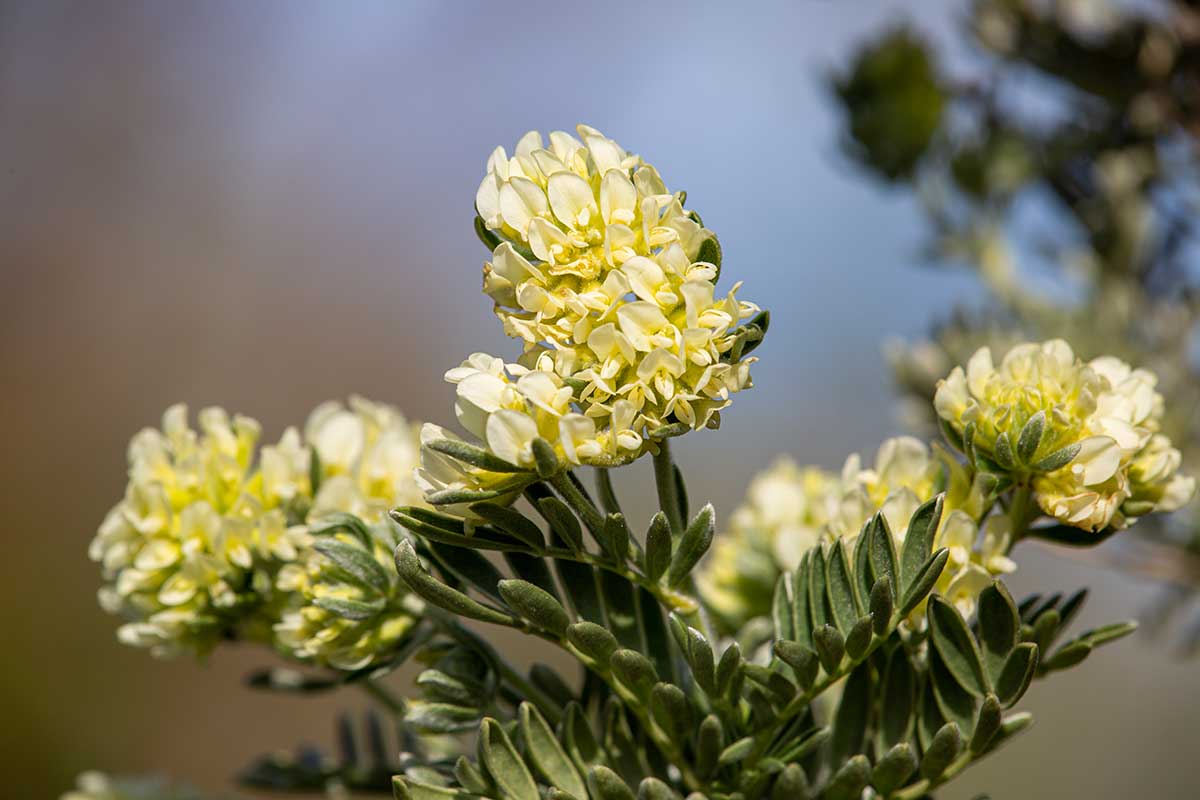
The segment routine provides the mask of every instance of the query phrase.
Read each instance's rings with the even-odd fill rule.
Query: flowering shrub
[[[1016,604],[1000,578],[1017,568],[1013,548],[1025,538],[1095,542],[1142,516],[1182,505],[1193,489],[1159,424],[1164,405],[1150,373],[1104,357],[1083,364],[1063,341],[1018,345],[995,367],[986,349],[949,373],[933,401],[950,447],[904,436],[883,442],[870,468],[851,455],[840,474],[781,462],[756,479],[725,533],[711,504],[692,510],[671,439],[714,427],[736,392],[750,388],[749,366],[767,331],[768,315],[735,298],[737,283],[718,301],[721,253],[716,237],[649,166],[588,126],[578,134],[525,135],[512,158],[497,149],[477,196],[476,231],[493,252],[483,279],[506,333],[524,342],[515,364],[479,352],[448,372],[461,436],[431,423],[416,432],[395,409],[358,399],[318,407],[304,428],[257,452],[258,424],[207,408],[195,433],[179,405],[130,444],[130,489],[102,525],[91,552],[102,565],[104,607],[127,618],[117,637],[161,656],[207,652],[225,640],[265,643],[298,666],[263,670],[249,680],[259,690],[305,693],[357,686],[379,707],[358,729],[347,719],[339,727],[340,758],[264,756],[242,774],[246,785],[302,792],[376,792],[407,800],[566,800],[822,798],[922,798],[1028,727],[1030,715],[1013,709],[1032,681],[1069,668],[1134,627],[1123,622],[1065,638],[1085,593]],[[582,683],[540,664],[522,672],[487,638],[494,626],[562,650],[585,670]],[[649,455],[660,509],[641,523],[623,514],[608,471]],[[99,775],[86,775],[68,799],[135,796]],[[424,666],[411,693],[398,698],[385,676],[412,658]],[[380,715],[401,734],[389,743]]]

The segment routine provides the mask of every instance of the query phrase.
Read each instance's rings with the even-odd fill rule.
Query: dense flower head
[[[276,646],[290,656],[339,669],[356,670],[387,656],[413,627],[422,607],[405,589],[394,568],[393,555],[400,536],[389,522],[381,521],[369,526],[314,526],[317,535],[298,561],[283,565],[275,582],[279,590],[300,599],[283,610],[281,621],[274,625]]]
[[[336,403],[323,405],[311,414],[303,437],[294,427],[286,430],[277,444],[257,448],[261,428],[255,420],[213,407],[199,412],[199,431],[190,428],[186,406],[176,404],[165,412],[161,429],[146,428],[133,437],[128,450],[129,480],[124,497],[106,516],[90,547],[90,557],[101,564],[105,583],[99,594],[102,607],[127,619],[118,632],[120,640],[164,656],[185,652],[204,654],[223,638],[233,636],[265,640],[271,638],[271,615],[299,597],[281,595],[273,584],[281,566],[311,556],[309,523],[335,512],[348,512],[376,522],[393,505],[420,501],[412,476],[418,447],[415,430],[393,409],[354,397],[348,409]]]
[[[996,366],[988,347],[981,348],[970,359],[965,371],[958,366],[938,386],[933,404],[949,433],[982,468],[1030,482],[1041,510],[1068,525],[1091,530],[1128,525],[1129,519],[1156,510],[1174,510],[1191,496],[1195,481],[1177,474],[1180,458],[1159,432],[1164,402],[1155,388],[1156,376],[1109,356],[1083,363],[1063,340],[1015,345]]]
[[[760,312],[753,304],[737,300],[738,283],[722,296],[715,294],[721,254],[714,234],[701,225],[698,216],[683,209],[683,193],[670,193],[655,169],[594,129],[580,125],[578,139],[564,132],[551,133],[548,145],[536,131],[524,135],[511,158],[499,147],[493,154],[475,200],[481,223],[496,246],[484,272],[484,291],[493,299],[506,333],[524,341],[530,359],[550,352],[552,369],[572,387],[576,409],[602,427],[629,404],[635,413],[631,428],[640,434],[666,424],[682,423],[693,429],[715,424],[730,395],[750,386],[750,351],[762,335],[765,319],[754,326],[738,326]]]
[[[898,547],[903,543],[911,516],[921,504],[941,493],[945,494],[943,515],[933,546],[949,548],[949,561],[935,589],[970,615],[979,591],[996,575],[1012,572],[1016,567],[1006,554],[1013,541],[1000,518],[980,522],[985,513],[984,489],[956,460],[912,437],[895,437],[882,443],[870,468],[864,468],[858,455],[849,456],[840,474],[813,467],[801,468],[784,459],[753,479],[745,501],[731,516],[731,531],[718,542],[700,580],[707,599],[721,617],[732,624],[767,612],[776,579],[782,571],[795,569],[805,552],[817,545],[838,540],[853,544],[873,514],[881,512]]]

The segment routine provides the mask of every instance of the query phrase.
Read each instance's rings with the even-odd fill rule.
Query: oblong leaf
[[[586,797],[586,784],[544,718],[530,702],[523,702],[519,708],[520,728],[529,760],[548,783],[578,798]]]
[[[978,646],[967,624],[955,607],[937,594],[930,598],[927,612],[933,644],[937,649],[949,671],[966,690],[977,697],[982,697],[991,691],[991,680],[984,668]]]

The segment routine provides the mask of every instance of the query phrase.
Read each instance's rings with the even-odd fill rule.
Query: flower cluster
[[[112,778],[100,772],[91,771],[81,774],[77,779],[75,789],[62,795],[59,800],[201,800],[200,793],[188,787],[180,785],[169,785],[165,781],[155,778],[135,779],[129,780]]]
[[[1013,539],[1004,517],[993,517],[980,524],[986,512],[983,487],[956,460],[910,436],[886,440],[879,448],[872,468],[864,469],[857,454],[849,457],[839,475],[812,467],[801,469],[784,459],[753,480],[744,503],[732,514],[730,532],[717,544],[701,580],[707,600],[730,626],[767,612],[776,579],[782,571],[796,568],[805,552],[818,544],[840,539],[852,544],[873,514],[881,511],[898,546],[904,541],[912,512],[939,493],[945,492],[944,512],[933,546],[949,548],[949,561],[935,589],[969,615],[979,592],[997,575],[1012,572],[1016,567],[1006,555]]]
[[[148,428],[135,435],[128,449],[129,481],[124,498],[107,515],[91,545],[90,556],[101,564],[105,582],[99,594],[102,607],[129,620],[117,632],[122,642],[150,648],[157,655],[207,652],[224,637],[240,637],[270,642],[277,615],[312,602],[295,582],[276,582],[285,565],[318,560],[311,523],[339,511],[378,523],[387,507],[420,501],[412,476],[418,449],[415,433],[395,409],[353,397],[349,409],[337,403],[324,404],[311,414],[303,435],[289,427],[276,445],[257,448],[261,426],[249,417],[231,415],[219,408],[206,408],[199,413],[199,432],[189,426],[186,406],[176,404],[165,412],[161,430]]]
[[[952,439],[982,468],[1030,485],[1042,511],[1069,526],[1095,531],[1108,527],[1124,527],[1131,519],[1153,511],[1173,511],[1187,502],[1194,490],[1194,479],[1177,474],[1181,456],[1159,432],[1164,402],[1155,389],[1156,376],[1108,356],[1083,363],[1064,340],[1051,340],[1040,344],[1027,343],[1011,348],[997,367],[988,348],[978,350],[964,369],[957,367],[938,386],[933,405]]]
[[[683,209],[683,193],[670,193],[655,169],[594,129],[580,125],[578,139],[560,131],[550,134],[548,148],[536,131],[523,136],[511,158],[499,147],[493,154],[475,200],[486,239],[495,245],[491,260],[484,268],[484,290],[492,299],[507,334],[522,339],[529,354],[573,387],[572,402],[601,429],[627,421],[639,435],[669,423],[682,423],[693,429],[716,424],[718,411],[730,403],[730,395],[750,385],[748,352],[761,337],[765,324],[738,327],[759,312],[755,305],[737,300],[738,283],[722,298],[714,294],[721,254],[714,235],[700,224],[698,216]],[[548,360],[537,358],[540,350],[553,356]]]
[[[422,607],[404,588],[393,565],[393,554],[401,537],[387,520],[366,527],[340,521],[334,525],[314,526],[315,539],[298,561],[283,565],[276,580],[276,588],[298,599],[283,611],[281,620],[274,627],[276,647],[294,657],[344,670],[357,670],[388,654],[413,627]]]

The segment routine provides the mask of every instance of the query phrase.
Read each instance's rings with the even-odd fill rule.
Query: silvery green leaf
[[[859,800],[864,790],[870,781],[871,773],[870,763],[864,755],[857,755],[844,763],[834,774],[826,786],[822,796],[826,800]]]
[[[945,770],[958,756],[962,752],[963,746],[962,736],[959,728],[955,723],[949,722],[938,730],[926,751],[920,765],[920,774],[927,779],[935,779],[941,776]]]
[[[656,778],[648,777],[643,780],[639,786],[637,796],[637,800],[678,800],[679,796],[666,784]]]
[[[789,746],[780,755],[781,762],[793,762],[807,757],[821,748],[829,740],[829,736],[833,734],[833,730],[829,728],[815,728],[810,730]]]
[[[388,574],[375,558],[369,550],[331,538],[318,538],[313,544],[313,549],[325,556],[343,570],[351,575],[361,584],[372,589],[379,594],[386,594],[391,589]]]
[[[816,652],[799,642],[787,640],[777,640],[774,644],[774,652],[777,657],[791,668],[800,686],[806,690],[811,687],[815,680],[820,666]]]
[[[1035,643],[1025,642],[1016,646],[1007,658],[1001,671],[996,680],[996,692],[1004,707],[1010,708],[1025,694],[1037,670],[1039,650]]]
[[[481,621],[504,625],[511,625],[512,619],[507,615],[482,605],[462,593],[447,586],[426,573],[410,542],[404,541],[397,547],[395,559],[400,576],[416,594],[431,604],[456,614]]]
[[[1044,432],[1046,415],[1044,411],[1040,410],[1026,421],[1019,435],[1017,445],[1017,453],[1021,461],[1026,464],[1031,462],[1041,444]]]
[[[724,747],[724,732],[719,718],[711,714],[702,721],[697,733],[695,747],[695,764],[697,772],[701,778],[707,778],[716,769],[719,757]]]
[[[561,469],[561,464],[552,445],[541,437],[535,437],[531,443],[531,447],[535,462],[537,472],[539,477],[545,479],[554,475]]]
[[[545,549],[545,538],[539,527],[521,513],[509,507],[488,503],[477,503],[470,506],[471,511],[506,532],[538,551]]]
[[[944,495],[940,494],[919,506],[910,519],[902,547],[899,564],[901,595],[907,599],[910,593],[922,575],[930,557],[935,536],[942,514]]]
[[[607,629],[595,623],[584,621],[568,626],[566,633],[567,639],[577,650],[603,667],[607,667],[612,654],[619,648],[618,642]]]
[[[394,776],[393,781],[393,791],[395,800],[482,800],[480,796],[458,789],[442,787],[420,783],[401,776]]]
[[[1061,625],[1065,629],[1070,625],[1085,603],[1088,596],[1088,590],[1084,588],[1078,590],[1063,602],[1059,609]]]
[[[880,750],[886,749],[908,740],[911,732],[916,700],[916,677],[905,648],[897,648],[889,657],[883,679],[883,685],[879,696],[880,717],[878,727]]]
[[[979,637],[984,665],[989,676],[993,682],[997,681],[1010,654],[1019,642],[1020,632],[1020,619],[1016,605],[1004,584],[996,580],[980,593],[977,610]]]
[[[945,548],[941,548],[928,560],[905,591],[900,606],[900,616],[905,617],[924,600],[936,583],[942,572],[949,558],[949,551]]]
[[[734,742],[722,750],[718,758],[718,766],[726,766],[739,762],[749,755],[754,748],[755,742],[754,737],[745,737]]]
[[[809,601],[808,570],[811,550],[804,554],[798,567],[793,573],[793,584],[792,588],[794,604],[792,619],[794,630],[794,639],[802,643],[811,643],[811,634],[812,628]]]
[[[673,588],[682,585],[686,580],[695,566],[708,550],[711,545],[715,528],[715,511],[710,503],[703,507],[688,525],[680,539],[678,547],[672,558],[667,575],[667,584]]]
[[[623,514],[617,513],[611,513],[606,516],[603,529],[603,536],[606,552],[619,564],[623,564],[628,560],[631,535]]]
[[[640,697],[646,697],[658,680],[658,676],[652,663],[646,656],[634,650],[626,649],[619,649],[613,653],[610,659],[610,668],[617,679],[632,692]]]
[[[590,770],[587,777],[587,784],[593,800],[636,800],[635,795],[618,775],[610,769],[599,764]]]
[[[846,637],[845,645],[847,654],[851,660],[856,661],[864,656],[873,639],[873,626],[872,619],[868,614],[858,620],[851,628]]]
[[[477,708],[487,700],[482,686],[476,683],[464,680],[460,677],[449,675],[437,669],[426,669],[418,675],[416,682],[425,697],[433,702],[448,703]]]
[[[928,659],[929,665],[929,681],[932,686],[932,693],[941,714],[945,719],[956,723],[960,730],[969,730],[974,720],[977,701],[950,672],[939,652],[936,648],[930,648]]]
[[[771,800],[811,800],[814,796],[808,779],[802,767],[798,764],[793,763],[784,768],[779,774],[772,789]]]
[[[977,643],[965,621],[955,607],[937,594],[930,598],[927,610],[933,644],[937,649],[949,671],[965,690],[977,697],[982,697],[991,691],[991,681],[984,667]]]
[[[579,798],[585,798],[587,790],[584,780],[573,764],[544,718],[531,703],[522,702],[519,709],[520,730],[530,762],[550,785]]]
[[[692,724],[692,710],[686,695],[678,686],[660,682],[652,688],[650,704],[651,714],[664,730],[681,739],[690,731]]]
[[[478,707],[458,705],[451,703],[409,700],[405,708],[405,723],[420,731],[437,734],[456,733],[474,729],[479,723],[482,712]]]
[[[884,575],[876,581],[871,590],[869,603],[872,626],[874,633],[881,636],[885,635],[890,628],[894,604],[891,579]]]
[[[479,795],[488,796],[494,791],[494,787],[476,764],[465,756],[460,756],[455,764],[455,780],[467,791]]]
[[[776,582],[772,602],[772,618],[776,638],[791,639],[794,635],[794,626],[792,617],[794,610],[794,601],[792,585],[792,575],[787,572],[783,572]]]
[[[313,600],[313,604],[342,618],[352,620],[359,621],[372,618],[384,609],[386,605],[386,600],[380,596],[369,601],[360,601],[331,597],[318,597]]]
[[[721,656],[715,671],[715,690],[712,694],[719,696],[726,695],[734,678],[739,672],[742,661],[740,646],[736,642],[729,645]],[[815,653],[813,657],[815,665]]]
[[[653,517],[646,537],[645,560],[645,576],[656,583],[666,572],[671,562],[673,543],[668,520],[663,512],[659,511]]]
[[[818,659],[827,674],[832,675],[836,673],[844,654],[844,637],[836,628],[830,625],[824,625],[814,630],[813,640]]]
[[[520,616],[542,629],[560,637],[565,634],[570,623],[570,617],[559,601],[543,589],[524,580],[510,579],[501,581],[498,585],[498,590],[507,605]]]
[[[1041,653],[1048,653],[1051,646],[1061,632],[1060,616],[1056,609],[1052,608],[1037,615],[1033,625],[1033,639],[1038,645]]]
[[[915,773],[919,766],[917,757],[912,748],[907,742],[901,742],[890,748],[878,761],[875,765],[872,772],[872,784],[882,795],[886,796],[903,786],[910,777]]]
[[[449,439],[440,439],[424,444],[430,449],[446,455],[459,461],[492,472],[509,473],[529,472],[525,468],[511,464],[507,462],[485,449],[461,440]]]
[[[1064,645],[1042,662],[1038,671],[1045,673],[1064,670],[1076,666],[1088,657],[1092,651],[1092,646],[1085,641],[1075,640]]]
[[[998,732],[1002,723],[1002,714],[1000,701],[995,694],[989,694],[985,698],[980,708],[968,747],[971,752],[977,754],[985,751],[994,737]]]
[[[543,517],[547,520],[564,545],[573,550],[579,551],[584,549],[581,525],[575,515],[567,504],[555,496],[546,496],[537,501],[538,508]]]
[[[869,606],[871,589],[875,580],[872,574],[870,563],[870,538],[869,529],[875,519],[873,517],[864,524],[855,542],[852,557],[853,583],[859,606],[865,608]]]
[[[1005,470],[1011,470],[1015,468],[1017,464],[1012,445],[1007,432],[1002,432],[996,437],[994,454],[996,463]]]
[[[562,737],[567,751],[575,765],[581,773],[586,773],[593,766],[605,760],[603,752],[581,706],[573,702],[566,707],[562,727]]]
[[[830,763],[839,764],[862,751],[868,724],[870,711],[873,704],[871,669],[870,664],[864,663],[854,669],[845,682],[842,696],[839,701],[834,717],[829,747]]]
[[[806,580],[808,588],[808,596],[810,616],[810,624],[814,633],[819,627],[829,624],[832,620],[832,615],[829,609],[825,585],[826,581],[826,561],[823,547],[817,546],[810,550],[811,556],[807,564]]]
[[[308,525],[309,533],[316,537],[326,536],[345,531],[356,537],[365,547],[370,548],[373,544],[373,539],[365,523],[355,515],[343,512],[334,512],[323,515]]]
[[[485,557],[476,550],[448,545],[430,540],[427,544],[430,552],[444,573],[448,572],[464,583],[498,602],[503,602],[497,588],[502,576],[498,569]]]
[[[898,559],[893,538],[886,520],[882,512],[877,512],[868,524],[867,529],[869,563],[876,581],[886,577],[894,588],[901,586],[897,569]]]
[[[832,543],[826,563],[826,592],[834,623],[843,634],[847,634],[861,615],[862,611],[859,607],[852,581],[844,544],[840,539]]]
[[[1126,621],[1102,626],[1084,633],[1077,639],[1087,643],[1093,647],[1097,647],[1123,638],[1136,631],[1138,624],[1132,621]]]
[[[506,800],[540,800],[537,785],[520,755],[499,722],[491,718],[485,718],[480,725],[478,743],[481,762]]]
[[[1033,469],[1038,472],[1053,472],[1071,463],[1078,454],[1081,448],[1080,443],[1073,443],[1053,452],[1033,465]]]
[[[686,648],[684,652],[696,683],[707,693],[711,694],[715,692],[715,678],[714,655],[710,644],[700,632],[690,627],[686,627]]]
[[[709,235],[702,240],[697,253],[695,261],[707,263],[711,264],[717,268],[718,272],[718,277],[722,261],[722,251],[716,236],[714,235]]]

